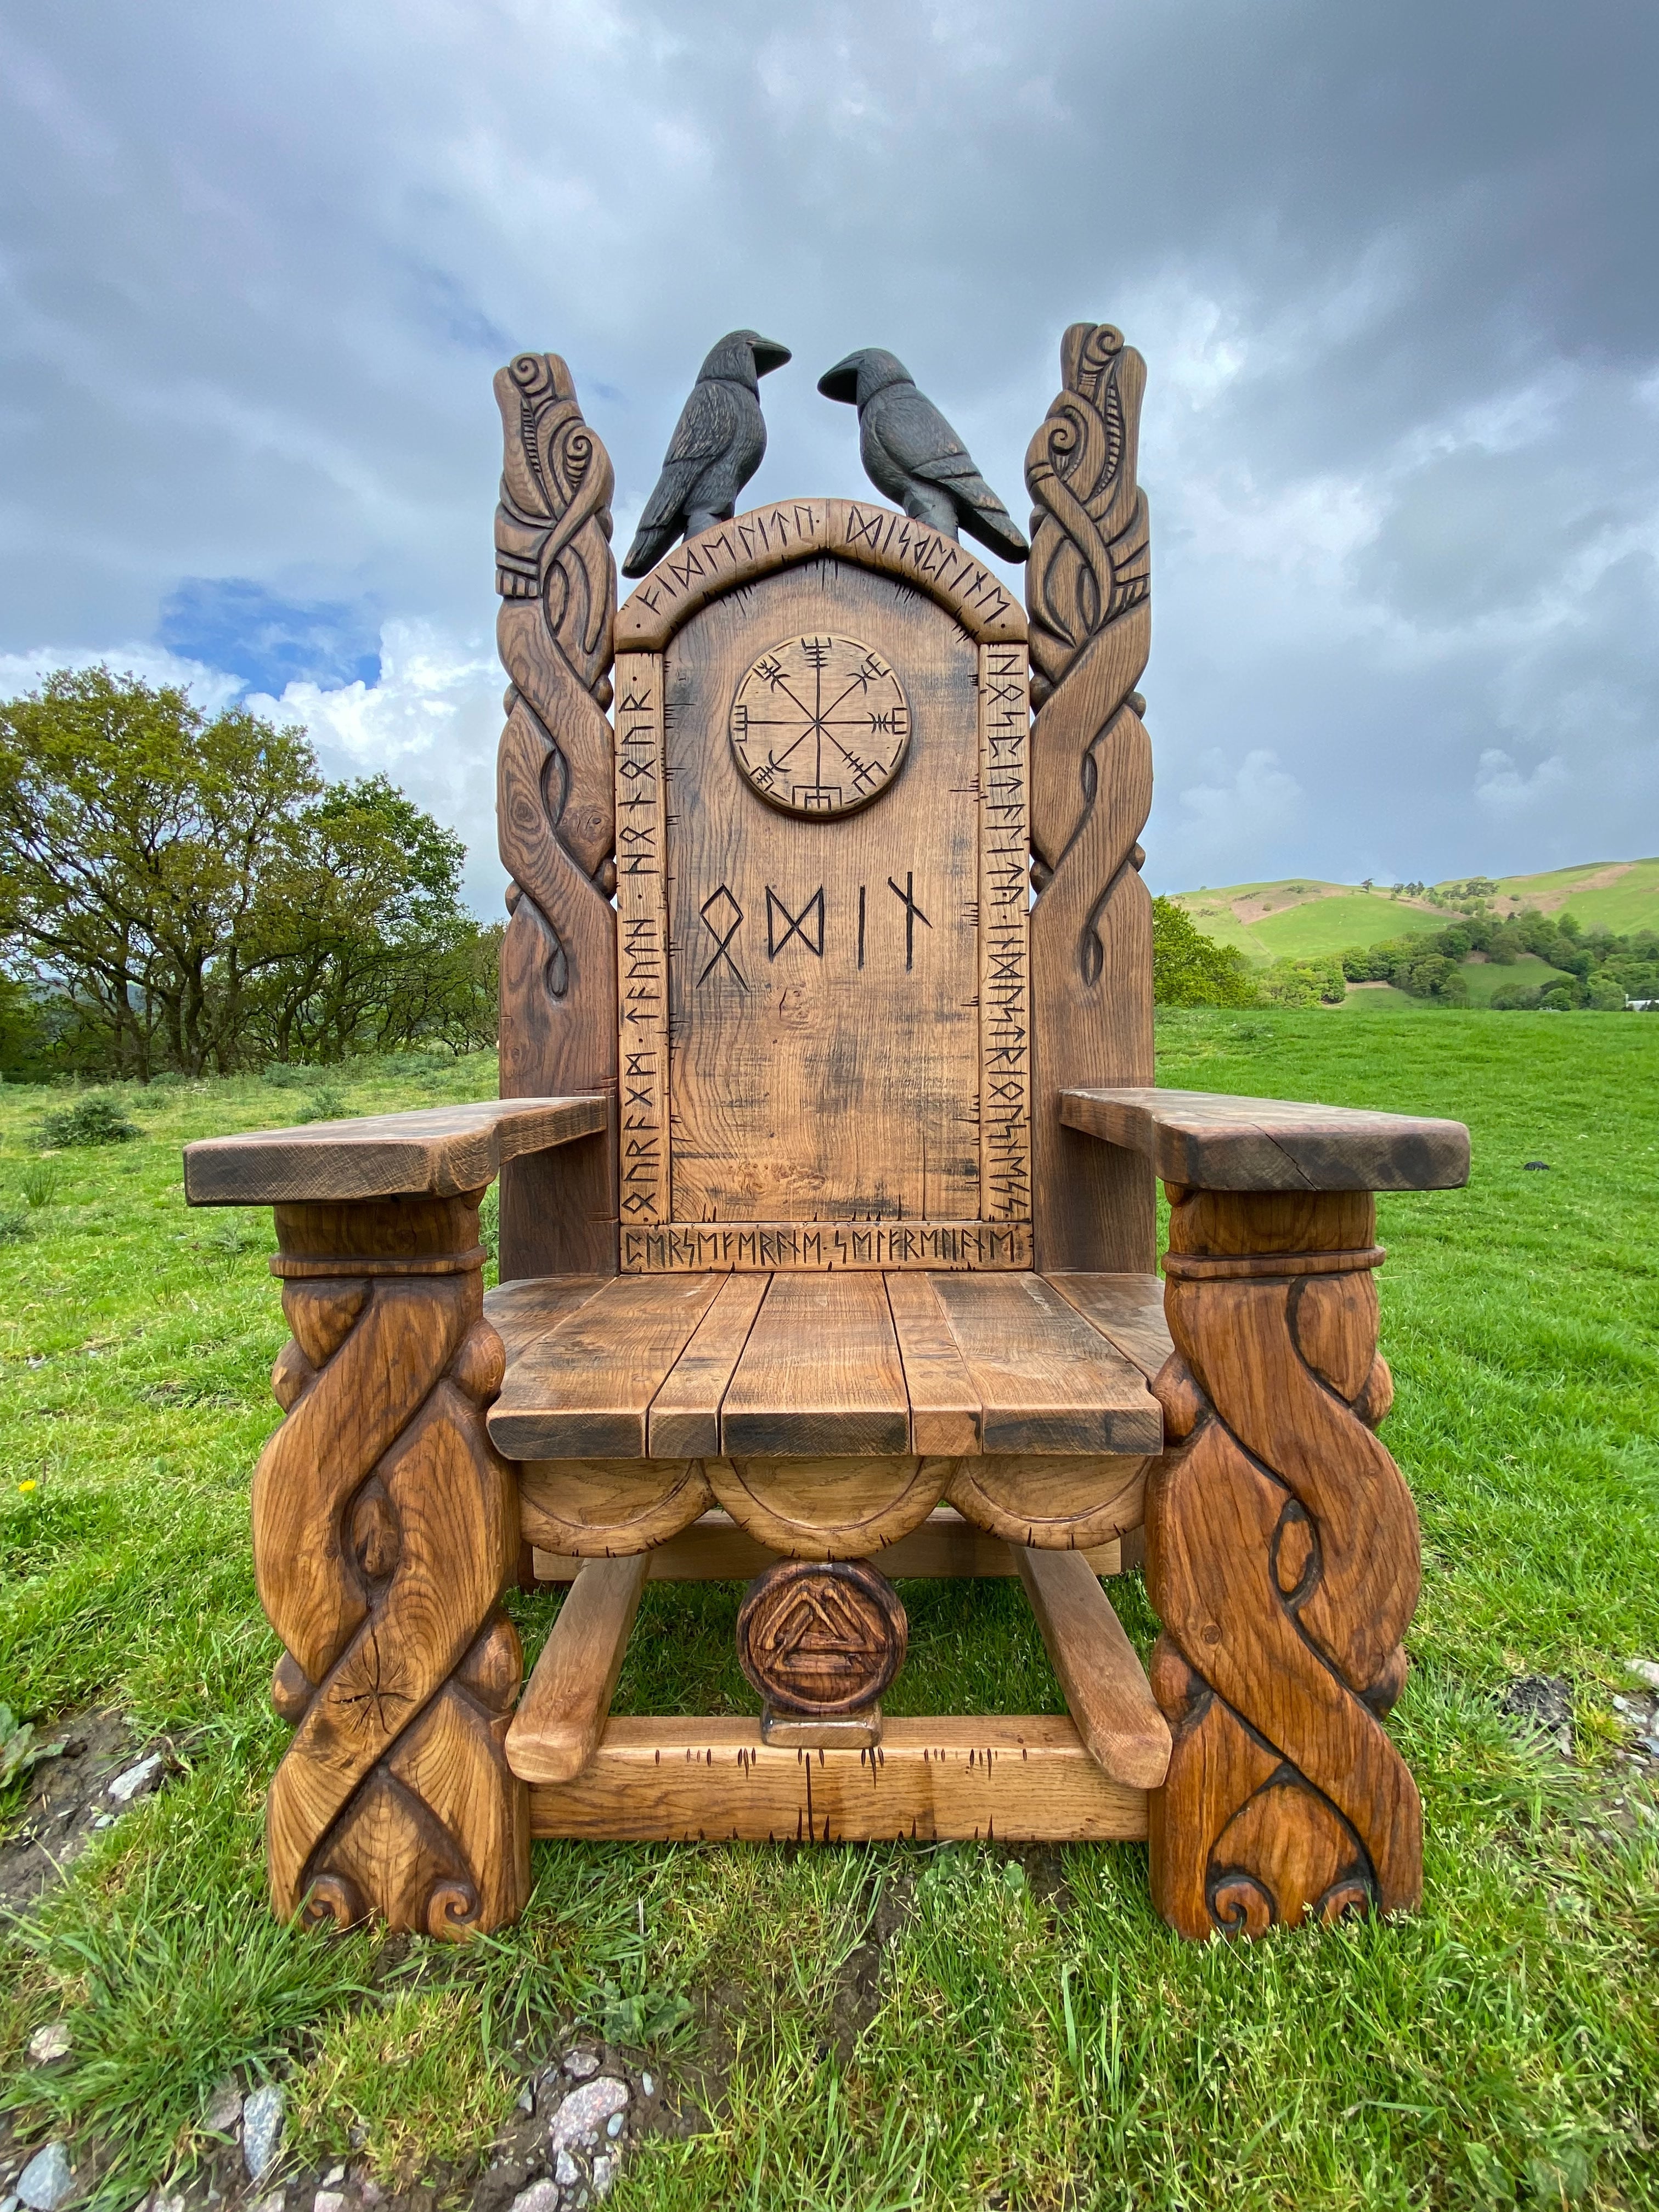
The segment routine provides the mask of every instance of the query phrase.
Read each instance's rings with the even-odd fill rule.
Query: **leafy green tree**
[[[1244,956],[1236,948],[1224,946],[1200,932],[1184,910],[1172,900],[1160,896],[1153,899],[1153,982],[1155,1003],[1161,1006],[1249,1007],[1261,1004],[1261,995]]]

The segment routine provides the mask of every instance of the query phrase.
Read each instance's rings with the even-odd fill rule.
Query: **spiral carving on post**
[[[505,1761],[504,1738],[523,1671],[518,1635],[497,1602],[519,1540],[513,1481],[486,1437],[483,1416],[501,1387],[501,1339],[483,1317],[477,1195],[462,1200],[277,1207],[284,1309],[293,1335],[272,1375],[286,1418],[261,1456],[252,1488],[255,1561],[261,1603],[286,1649],[273,1679],[272,1700],[295,1734],[271,1784],[267,1808],[267,1864],[276,1911],[349,1923],[374,1913],[396,1928],[456,1936],[516,1917],[528,1890],[527,1802]]]
[[[561,1095],[616,1084],[613,754],[609,720],[617,577],[611,542],[613,469],[603,444],[583,420],[568,368],[557,354],[526,354],[497,373],[494,387],[503,424],[504,464],[495,525],[498,651],[510,680],[498,758],[498,840],[509,877],[509,921],[501,955],[501,1089],[502,1097]],[[580,1188],[568,1165],[527,1162],[502,1177],[503,1275],[606,1264],[605,1253],[554,1240],[538,1244],[527,1217],[567,1212],[581,1220],[615,1212],[614,1163]]]
[[[1071,1138],[1059,1123],[1055,1094],[1066,1086],[1141,1085],[1152,1081],[1151,902],[1139,877],[1140,837],[1152,797],[1151,750],[1136,688],[1150,644],[1150,560],[1147,506],[1136,482],[1139,416],[1146,371],[1142,358],[1110,325],[1073,324],[1061,343],[1063,386],[1027,451],[1026,481],[1034,502],[1027,587],[1035,724],[1031,744],[1032,953],[1036,993],[1036,1183],[1047,1196],[1040,1267],[1144,1269],[1152,1264],[1154,1205],[1149,1177]]]
[[[1416,1512],[1402,1477],[1374,1431],[1392,1398],[1387,1366],[1377,1356],[1373,1200],[1367,1195],[1325,1194],[1299,1199],[1174,1190],[1165,1306],[1176,1352],[1155,1382],[1172,1448],[1152,1477],[1147,1513],[1149,1595],[1164,1626],[1150,1673],[1175,1741],[1167,1783],[1152,1802],[1152,1881],[1158,1908],[1185,1935],[1248,1931],[1356,1909],[1408,1907],[1421,1895],[1421,1810],[1413,1779],[1381,1723],[1406,1677],[1402,1638],[1417,1602],[1419,1573]]]

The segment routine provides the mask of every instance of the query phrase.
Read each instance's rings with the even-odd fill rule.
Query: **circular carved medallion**
[[[739,770],[753,789],[773,806],[798,817],[835,817],[853,812],[877,797],[895,775],[908,747],[910,726],[908,701],[896,674],[881,655],[859,641],[835,635],[790,637],[757,659],[738,685],[730,715],[731,743]]]
[[[862,1562],[782,1561],[752,1583],[738,1613],[737,1650],[744,1676],[769,1705],[781,1711],[824,1717],[850,1712],[875,1703],[893,1680],[903,1661],[908,1630],[903,1607],[890,1583]]]

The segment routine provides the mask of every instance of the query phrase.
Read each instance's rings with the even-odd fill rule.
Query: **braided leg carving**
[[[1374,1202],[1367,1194],[1251,1194],[1174,1189],[1165,1304],[1176,1352],[1154,1384],[1174,1445],[1152,1476],[1147,1510],[1148,1591],[1164,1627],[1153,1658],[1152,1684],[1176,1739],[1166,1784],[1152,1800],[1152,1884],[1158,1911],[1185,1935],[1246,1931],[1360,1909],[1406,1909],[1421,1897],[1421,1810],[1414,1782],[1381,1723],[1405,1680],[1404,1634],[1418,1601],[1419,1560],[1416,1510],[1396,1466],[1372,1431],[1388,1410],[1392,1384],[1376,1349]]]
[[[519,1638],[497,1601],[518,1549],[513,1478],[486,1436],[483,1416],[501,1388],[503,1349],[483,1312],[477,1193],[465,1199],[276,1207],[284,1310],[294,1334],[273,1370],[273,1388],[287,1417],[262,1455],[252,1487],[255,1565],[261,1603],[286,1648],[273,1680],[273,1704],[296,1732],[270,1787],[266,1853],[275,1909],[347,1923],[375,1913],[396,1929],[453,1936],[515,1918],[528,1892],[528,1798],[507,1766],[503,1741],[523,1672]]]

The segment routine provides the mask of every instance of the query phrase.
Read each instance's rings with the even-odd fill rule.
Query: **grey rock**
[[[592,2176],[592,2185],[594,2197],[601,2199],[608,2194],[617,2177],[620,2166],[620,2158],[616,2153],[598,2157],[593,2163]]]
[[[137,1796],[154,1786],[160,1780],[163,1762],[162,1753],[153,1753],[118,1775],[107,1785],[107,1794],[118,1803],[127,1804]]]
[[[526,2114],[533,2114],[536,2100],[534,2085],[527,2082],[521,2090],[516,2101],[516,2109]]]
[[[642,2093],[647,2100],[655,2095],[655,2086],[653,2076],[648,2072],[641,2074],[641,2083]]]
[[[625,2111],[629,2099],[626,2083],[610,2076],[600,2076],[572,2091],[561,2104],[550,2128],[550,2146],[554,2151],[596,2140],[599,2132],[613,2114]]]
[[[154,2198],[152,2212],[185,2212],[185,2200],[184,2194],[163,2195],[158,2193]]]
[[[372,2178],[366,2178],[359,2184],[362,2203],[371,2208],[377,2207],[384,2202],[385,2191],[378,2182]]]
[[[28,2043],[27,2052],[30,2062],[35,2064],[49,2064],[67,2056],[71,2049],[70,2030],[65,2021],[58,2021],[46,2024],[34,2032]]]
[[[612,2114],[606,2124],[606,2135],[613,2140],[622,2134],[624,2124],[624,2114],[619,2112]]]
[[[346,2200],[343,2192],[321,2187],[315,2192],[313,2202],[313,2212],[343,2212]]]
[[[511,2212],[558,2212],[560,2192],[554,2182],[544,2179],[536,2182],[520,2192],[512,2201]]]
[[[18,2178],[15,2192],[24,2206],[31,2208],[31,2212],[55,2212],[74,2192],[75,2184],[65,2147],[61,2142],[53,2141],[34,2154]]]
[[[275,2162],[280,2148],[284,2120],[284,2100],[282,2090],[269,2082],[255,2089],[246,2100],[243,2109],[243,2146],[245,2164],[250,2178],[256,2182],[262,2179]]]
[[[9,2193],[0,2198],[0,2212],[17,2212],[19,2200],[15,2193]]]
[[[280,2187],[267,2193],[255,2201],[249,2209],[249,2212],[283,2212],[285,2199],[285,2191]]]
[[[215,2088],[204,2117],[203,2124],[207,2132],[228,2136],[234,2132],[241,2116],[243,2100],[239,2085],[234,2080],[222,2082]]]
[[[577,2081],[586,2081],[599,2071],[600,2063],[598,2055],[591,2050],[579,2047],[567,2053],[563,2061],[564,2069]]]
[[[1631,1674],[1650,1689],[1659,1691],[1659,1662],[1635,1656],[1626,1662]]]
[[[562,2150],[557,2153],[555,2163],[555,2179],[562,2186],[574,2186],[580,2180],[580,2171],[568,2150]]]
[[[97,1815],[91,1825],[96,1829],[105,1829],[114,1824],[115,1815],[106,1813]]]
[[[345,2179],[347,2169],[343,2162],[337,2163],[323,2176],[322,2186],[326,2189],[335,2188]]]

